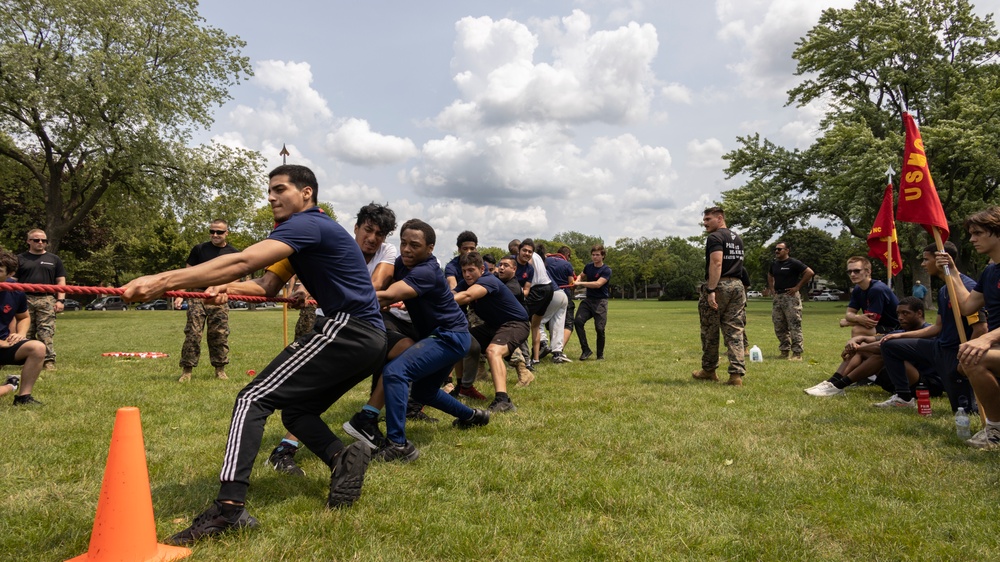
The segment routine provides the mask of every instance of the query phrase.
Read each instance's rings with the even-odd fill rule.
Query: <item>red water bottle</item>
[[[922,382],[917,384],[916,391],[917,409],[919,414],[923,416],[930,416],[932,412],[931,409],[931,405],[929,391],[925,385]]]

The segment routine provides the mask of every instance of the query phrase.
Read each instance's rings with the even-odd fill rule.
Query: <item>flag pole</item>
[[[891,291],[892,288],[893,255],[892,248],[892,236],[890,236],[889,242],[887,245],[887,285]],[[890,164],[887,170],[887,174],[888,184],[891,185],[894,172]]]
[[[284,302],[282,305],[282,320],[283,346],[288,347],[288,303]],[[287,158],[290,154],[283,142],[283,146],[279,154],[282,158],[283,165],[285,165]],[[287,298],[289,294],[289,288],[287,282],[283,287],[283,296]]]

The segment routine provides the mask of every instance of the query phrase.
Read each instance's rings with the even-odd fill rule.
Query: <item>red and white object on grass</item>
[[[137,358],[164,358],[169,357],[169,354],[160,352],[107,352],[102,354],[103,357],[114,357]]]

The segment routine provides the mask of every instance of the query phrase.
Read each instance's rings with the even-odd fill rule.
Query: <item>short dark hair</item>
[[[357,216],[356,227],[360,227],[369,222],[378,227],[382,235],[388,236],[396,229],[396,218],[395,214],[389,207],[373,202],[360,208]]]
[[[786,249],[790,251],[790,246],[786,241],[782,240],[779,239],[776,243],[775,241],[775,247],[776,247],[783,244],[785,248]]]
[[[516,264],[517,262],[516,256],[513,254],[507,254],[509,255],[502,256],[499,261],[508,261],[512,262]]]
[[[965,221],[964,226],[967,232],[973,226],[981,228],[996,237],[1000,237],[1000,207],[992,206],[971,215]]]
[[[521,241],[517,239],[513,239],[508,243],[508,247],[507,247],[511,254],[517,254],[516,250],[520,245]]]
[[[224,219],[218,218],[211,220],[210,225],[213,224],[224,224],[228,230],[229,226],[229,222]]]
[[[715,214],[724,216],[724,209],[720,206],[713,206],[705,209],[703,214]]]
[[[535,246],[534,242],[531,238],[527,238],[520,242],[520,243],[518,247],[518,251],[526,246],[530,246],[534,252]]]
[[[479,253],[475,251],[471,251],[461,256],[459,260],[459,266],[463,268],[470,265],[473,265],[479,268],[483,268],[483,258]]]
[[[488,262],[492,265],[496,265],[497,261],[493,254],[489,253],[482,255],[482,257],[484,262]]]
[[[400,229],[400,234],[408,230],[417,230],[422,232],[424,236],[426,245],[435,245],[436,241],[436,234],[433,228],[427,223],[419,219],[411,219],[405,222],[404,222]]]
[[[306,187],[312,187],[313,191],[312,201],[315,205],[318,201],[318,184],[315,174],[308,167],[292,164],[286,164],[277,167],[270,172],[268,177],[272,180],[275,176],[284,175],[288,176],[290,182],[297,187],[300,191]]]
[[[924,301],[912,296],[908,296],[899,300],[899,306],[906,306],[914,312],[919,312],[923,314],[925,312]]]
[[[595,252],[599,252],[601,253],[602,257],[606,257],[606,250],[603,244],[596,244],[591,247],[591,253]]]
[[[546,248],[544,244],[545,243],[540,242],[536,244],[535,249],[536,253],[538,253],[542,256],[544,257],[546,253]]]
[[[0,263],[6,270],[7,276],[12,276],[16,274],[19,266],[19,261],[18,256],[4,249],[0,248]],[[1,280],[5,282],[5,279]]]
[[[943,245],[944,251],[950,255],[957,266],[958,262],[958,248],[952,241],[946,241]],[[924,247],[922,251],[924,253],[928,253],[935,254],[937,251],[937,245],[932,243]]]
[[[567,258],[567,259],[571,257],[572,253],[572,249],[570,247],[563,245],[565,246],[563,246],[559,248],[558,253],[562,255]]]
[[[472,242],[478,245],[478,239],[475,233],[467,230],[460,233],[457,238],[456,244],[459,248],[466,242]]]

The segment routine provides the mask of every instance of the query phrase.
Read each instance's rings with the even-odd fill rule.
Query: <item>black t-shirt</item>
[[[708,273],[712,253],[721,251],[723,255],[721,273],[720,277],[741,278],[743,267],[744,248],[741,238],[727,228],[721,228],[708,235],[705,254],[706,260],[706,281],[708,277]]]
[[[227,243],[225,246],[221,247],[216,246],[209,241],[194,246],[189,254],[186,263],[190,266],[196,266],[211,260],[221,255],[239,253],[239,250]],[[197,288],[200,290],[205,288]]]
[[[58,277],[66,277],[66,272],[63,263],[59,257],[54,254],[48,252],[41,254],[33,254],[28,251],[19,255],[19,265],[15,276],[20,283],[54,285]],[[26,294],[47,294],[26,292]]]
[[[784,261],[776,261],[772,262],[770,270],[771,275],[774,279],[774,288],[775,292],[785,292],[786,290],[795,286],[807,268],[805,264],[800,261],[793,258],[790,258]]]

